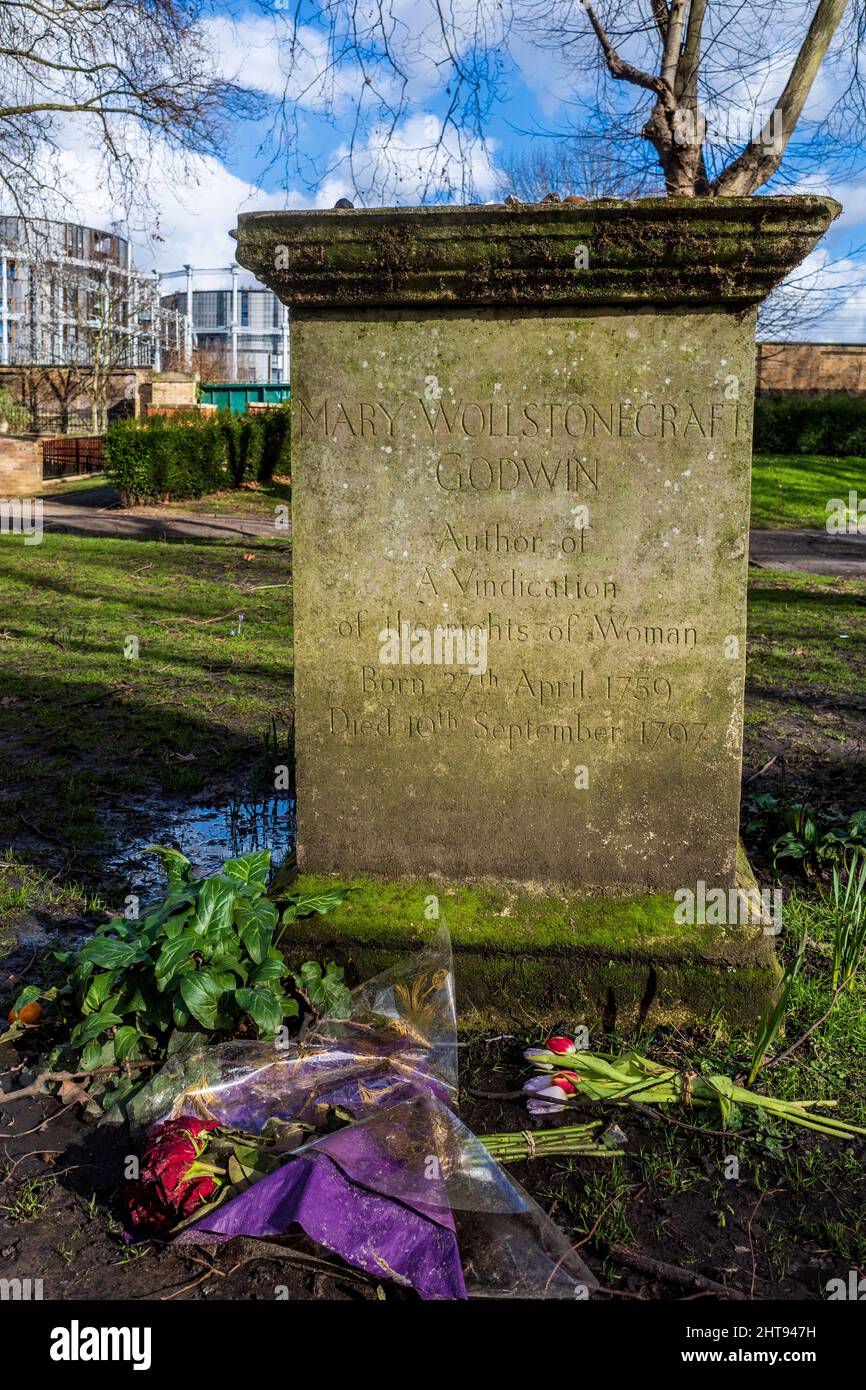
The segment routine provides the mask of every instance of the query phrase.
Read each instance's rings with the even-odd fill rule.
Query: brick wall
[[[191,378],[184,378],[174,374],[168,374],[162,377],[156,376],[151,382],[142,384],[140,391],[140,398],[143,411],[146,415],[161,414],[173,414],[182,409],[196,409],[196,382]]]
[[[866,394],[866,344],[758,343],[757,374],[758,393],[777,393],[813,396],[837,393]]]
[[[42,451],[41,442],[37,437],[0,435],[0,498],[20,496],[34,496],[42,490]]]

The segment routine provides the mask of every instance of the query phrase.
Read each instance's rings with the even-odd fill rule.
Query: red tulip
[[[562,1055],[575,1053],[577,1049],[573,1040],[569,1038],[560,1036],[552,1036],[546,1040],[546,1050],[557,1055]]]

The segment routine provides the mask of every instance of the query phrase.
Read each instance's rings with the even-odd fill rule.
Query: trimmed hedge
[[[866,456],[866,397],[841,395],[836,396],[805,398],[761,397],[756,400],[754,426],[754,452],[783,455],[809,454],[841,457],[852,456]]]
[[[232,486],[239,487],[244,483],[253,481],[266,482],[276,475],[288,474],[290,470],[290,405],[286,403],[266,411],[237,415],[223,409],[218,414],[225,432],[227,455],[227,467]]]
[[[225,409],[212,414],[190,414],[118,421],[110,426],[103,439],[105,473],[126,500],[134,502],[150,498],[160,500],[196,498],[221,489],[240,486],[247,481],[267,482],[276,474],[290,472],[290,407],[287,403],[271,411],[238,416]]]

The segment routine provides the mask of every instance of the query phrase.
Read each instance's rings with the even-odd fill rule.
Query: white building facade
[[[0,216],[0,367],[31,367],[91,365],[97,356],[112,370],[146,368],[160,369],[161,343],[187,341],[190,333],[182,315],[162,306],[158,277],[138,271],[133,265],[130,242],[114,232],[73,223],[26,219],[16,216]]]
[[[201,268],[187,265],[176,271],[162,274],[162,303],[164,313],[185,320],[187,335],[186,351],[188,356],[197,355],[197,369],[202,376],[233,382],[288,382],[290,345],[289,336],[289,312],[273,292],[263,286],[237,264],[223,267]]]

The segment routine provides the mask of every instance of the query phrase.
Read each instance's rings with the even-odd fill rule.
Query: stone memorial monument
[[[839,210],[825,197],[767,197],[248,214],[240,218],[237,258],[291,306],[294,625],[299,866],[310,884],[336,879],[354,886],[346,906],[309,926],[307,941],[360,958],[402,949],[440,914],[452,930],[463,1011],[539,1018],[683,1016],[715,1007],[748,1018],[761,1004],[774,973],[772,913],[741,911],[753,881],[738,849],[756,309],[766,295],[808,252]]]

